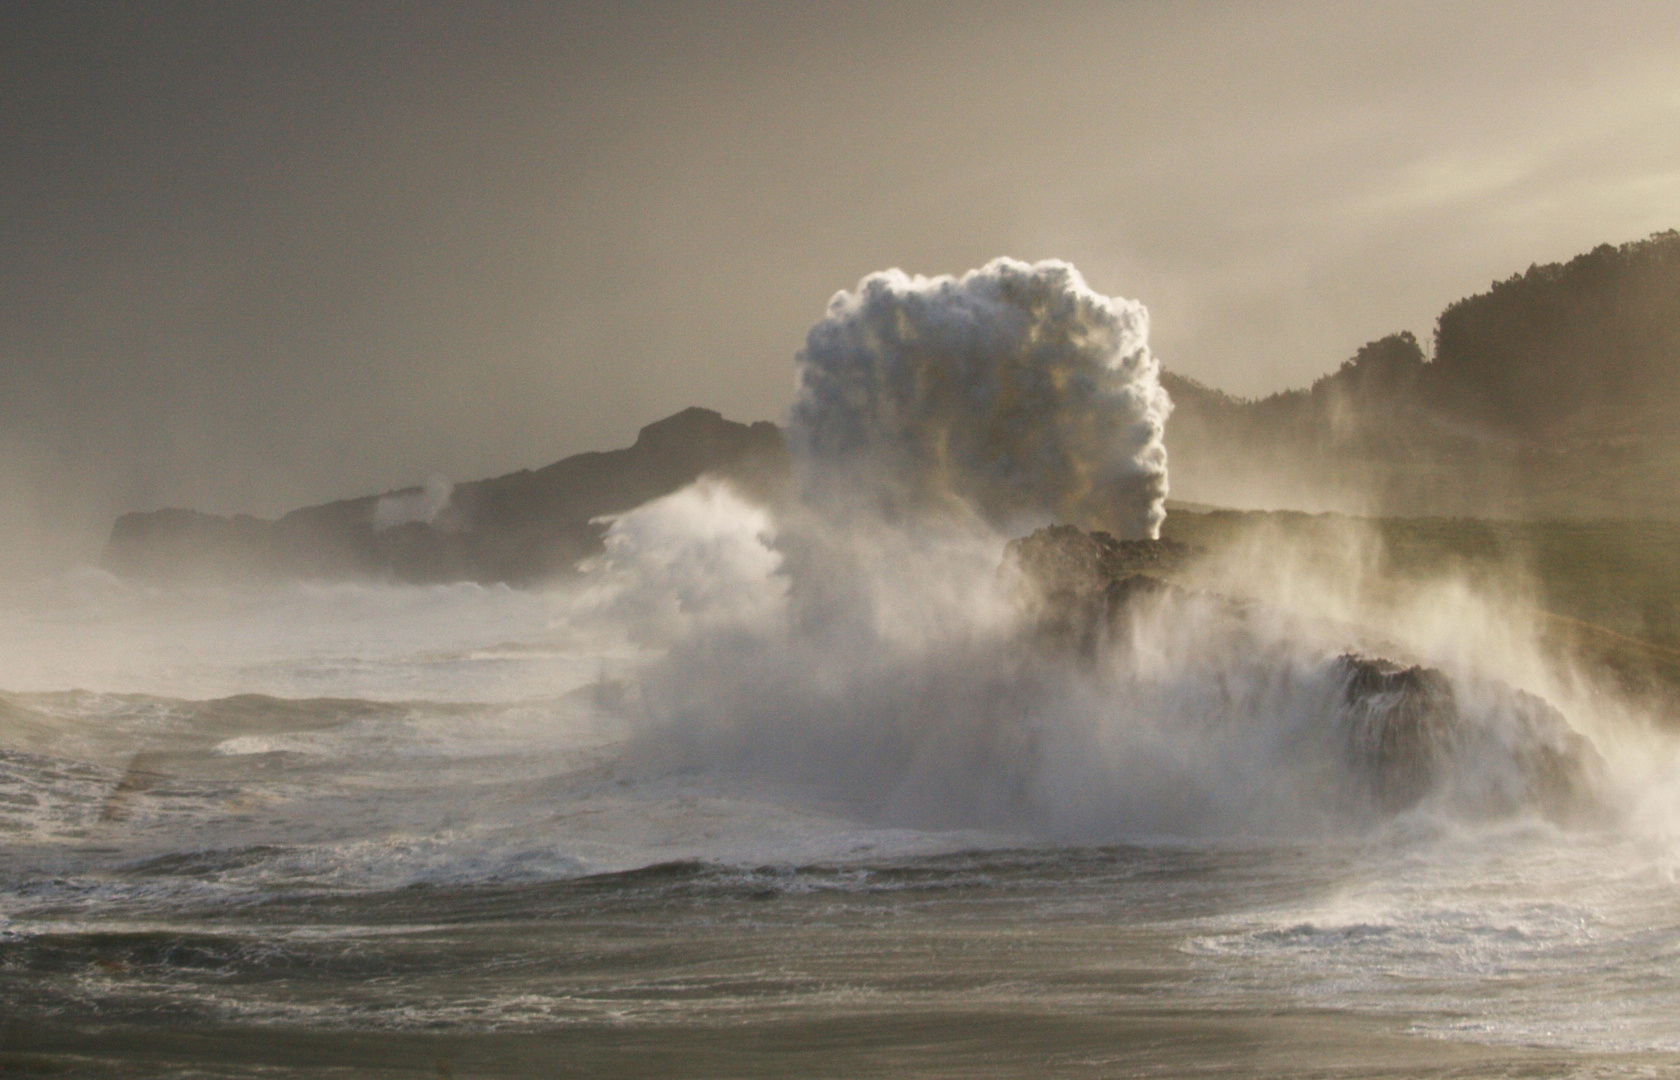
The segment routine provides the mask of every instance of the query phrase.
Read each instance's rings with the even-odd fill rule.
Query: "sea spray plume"
[[[1393,617],[1369,632],[1306,609],[1189,589],[1137,574],[1135,560],[1158,550],[1054,528],[1012,545],[1010,557],[1047,595],[1018,609],[1026,624],[993,617],[980,586],[990,582],[1000,601],[1026,584],[1009,573],[940,576],[947,565],[974,570],[959,546],[919,552],[920,545],[951,531],[905,529],[901,548],[878,548],[874,531],[838,530],[831,547],[798,551],[765,580],[787,574],[792,618],[739,633],[720,633],[718,623],[679,640],[637,673],[635,709],[648,726],[624,761],[630,775],[715,774],[760,791],[792,791],[881,826],[996,829],[1076,842],[1108,842],[1141,836],[1246,835],[1309,837],[1377,826],[1403,813],[1417,820],[1485,821],[1537,813],[1563,825],[1592,824],[1601,818],[1602,762],[1593,747],[1546,701],[1473,666],[1380,640],[1405,622]],[[832,579],[833,612],[849,598],[874,611],[878,591],[900,615],[812,627],[797,617],[799,594],[812,575]],[[1095,548],[1093,573],[1042,581],[1022,552],[1047,543]],[[1420,587],[1406,604],[1440,607],[1441,593]],[[839,560],[860,537],[871,545],[855,560]],[[964,575],[974,591],[952,587]]]
[[[1002,257],[959,277],[911,277],[896,269],[868,275],[853,292],[837,293],[798,356],[798,390],[788,433],[812,498],[833,498],[845,491],[878,500],[890,515],[939,507],[968,510],[1007,532],[1054,518],[1132,538],[1157,537],[1164,514],[1168,470],[1162,430],[1171,407],[1147,344],[1148,316],[1143,305],[1093,292],[1073,266],[1057,260],[1030,264]]]
[[[1482,817],[1557,805],[1569,818],[1574,738],[1561,714],[1495,680],[1432,661],[1431,649],[1392,666],[1374,657],[1396,655],[1355,630],[1366,604],[1330,608],[1303,586],[1270,605],[1142,578],[1174,548],[1155,539],[1166,481],[1159,422],[1169,410],[1146,346],[1142,308],[1097,297],[1068,265],[995,262],[960,279],[877,274],[837,298],[799,356],[800,391],[789,432],[801,483],[767,512],[740,501],[702,499],[693,489],[618,519],[603,568],[620,570],[616,608],[640,643],[658,646],[615,702],[639,733],[619,764],[626,777],[707,774],[768,798],[812,799],[878,825],[991,829],[1086,843],[1162,835],[1318,835],[1409,814]],[[1064,620],[1023,599],[1003,538],[1047,517],[1097,522],[1137,543],[1058,529],[1107,552],[1087,584],[1099,603]],[[683,565],[704,571],[694,591]]]
[[[631,640],[655,646],[702,632],[763,632],[776,630],[784,610],[787,579],[778,573],[783,557],[771,546],[776,537],[776,525],[766,509],[746,500],[723,480],[705,477],[691,485],[620,515],[597,520],[608,524],[603,553],[583,565],[590,585],[583,597],[586,611],[624,625]]]
[[[376,531],[411,523],[433,524],[441,513],[449,507],[454,486],[444,477],[435,476],[428,479],[422,487],[407,489],[380,497],[374,507],[373,524]]]

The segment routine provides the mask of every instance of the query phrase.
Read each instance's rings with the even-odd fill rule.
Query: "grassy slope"
[[[1287,545],[1310,559],[1321,553],[1325,565],[1334,565],[1354,536],[1369,542],[1375,557],[1364,565],[1389,586],[1450,574],[1474,580],[1521,582],[1532,592],[1551,645],[1614,676],[1627,689],[1680,702],[1680,523],[1659,521],[1497,521],[1460,518],[1352,518],[1291,512],[1191,511],[1179,509],[1169,515],[1162,536],[1198,545],[1214,553],[1265,535],[1267,543]]]
[[[1602,245],[1565,263],[1538,265],[1450,305],[1438,319],[1432,360],[1412,334],[1394,334],[1371,343],[1308,387],[1245,401],[1169,372],[1161,378],[1177,407],[1166,431],[1176,490],[1195,498],[1235,505],[1290,505],[1404,515],[1439,514],[1547,519],[1636,517],[1680,521],[1680,233],[1672,230],[1617,247]]]

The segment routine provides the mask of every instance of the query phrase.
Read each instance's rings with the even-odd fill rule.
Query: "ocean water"
[[[617,545],[584,585],[556,591],[354,584],[145,585],[86,570],[13,594],[0,607],[0,1070],[76,1076],[1668,1076],[1680,1073],[1680,775],[1663,739],[1617,740],[1610,718],[1587,723],[1609,763],[1605,815],[1562,824],[1524,810],[1472,815],[1445,799],[1384,816],[1320,794],[1324,764],[1302,748],[1316,662],[1311,631],[1283,623],[1235,644],[1212,633],[1146,636],[1124,671],[1034,660],[969,595],[950,602],[972,615],[960,634],[921,627],[903,611],[870,630],[791,632],[775,565],[710,533],[703,567],[665,558],[658,575],[684,602],[651,607]],[[946,550],[934,560],[965,581],[973,568]],[[1249,685],[1255,665],[1284,674]]]

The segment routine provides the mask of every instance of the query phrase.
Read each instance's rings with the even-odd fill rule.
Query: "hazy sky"
[[[0,13],[0,496],[12,518],[12,547],[40,542],[42,523],[102,531],[117,510],[171,505],[271,514],[297,504],[444,477],[466,480],[628,442],[640,425],[693,403],[742,419],[782,418],[792,395],[792,356],[832,293],[877,268],[956,273],[1000,254],[1072,259],[1100,291],[1142,299],[1153,312],[1155,349],[1170,368],[1245,395],[1306,383],[1381,334],[1409,328],[1426,341],[1442,305],[1529,266],[1680,225],[1680,21],[1672,4],[630,4],[9,3]]]

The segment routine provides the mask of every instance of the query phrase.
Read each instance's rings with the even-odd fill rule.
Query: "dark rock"
[[[1171,540],[1121,540],[1103,531],[1086,532],[1072,525],[1052,525],[1038,530],[1028,536],[1011,541],[1007,548],[1008,555],[1031,573],[1034,578],[1053,589],[1067,588],[1081,590],[1135,574],[1147,574],[1158,577],[1182,568],[1197,551],[1189,545]]]
[[[1174,588],[1159,577],[1183,566],[1197,550],[1185,544],[1168,540],[1120,540],[1103,531],[1086,532],[1072,525],[1052,525],[1010,542],[1005,551],[1005,565],[1017,571],[1023,589],[1022,602],[1037,616],[1040,633],[1058,645],[1070,647],[1082,655],[1092,656],[1125,605],[1138,598],[1171,592]]]
[[[1487,812],[1508,812],[1532,806],[1555,818],[1572,819],[1590,814],[1603,763],[1592,743],[1573,730],[1561,712],[1539,697],[1492,682],[1482,685],[1474,711],[1465,709],[1453,681],[1436,669],[1347,653],[1334,660],[1334,671],[1343,679],[1341,721],[1351,762],[1379,807],[1392,811],[1409,808],[1446,782]],[[1467,767],[1478,771],[1474,777],[1462,775]]]
[[[1341,680],[1348,754],[1357,771],[1368,778],[1379,805],[1398,810],[1416,802],[1433,786],[1443,760],[1451,756],[1461,725],[1450,682],[1441,672],[1420,666],[1405,667],[1387,660],[1350,653],[1338,657],[1333,664]]]

